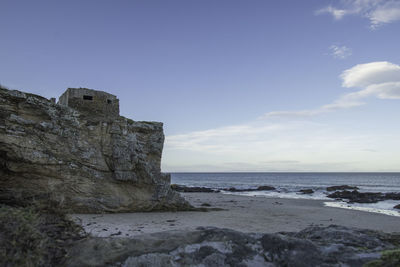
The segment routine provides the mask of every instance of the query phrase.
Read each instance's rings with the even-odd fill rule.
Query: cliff
[[[160,173],[160,165],[164,138],[162,122],[136,122],[116,114],[100,116],[96,114],[58,104],[36,95],[15,91],[0,89],[0,203],[21,203],[50,198],[77,213],[91,213],[186,209],[191,206],[180,195],[170,189],[170,175]]]

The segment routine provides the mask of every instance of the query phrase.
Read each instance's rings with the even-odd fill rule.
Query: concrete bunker
[[[68,88],[59,98],[58,104],[65,105],[69,107],[73,108],[79,111],[85,115],[89,115],[95,118],[97,117],[108,118],[119,116],[119,99],[114,95],[110,94],[106,92],[85,88]]]

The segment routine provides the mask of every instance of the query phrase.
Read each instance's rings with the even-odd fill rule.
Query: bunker
[[[114,95],[110,94],[106,92],[85,88],[68,88],[59,98],[58,104],[65,105],[69,107],[73,108],[79,111],[85,115],[89,115],[94,118],[113,118],[119,116],[119,99]]]

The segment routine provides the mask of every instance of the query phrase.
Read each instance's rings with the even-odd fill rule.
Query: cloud
[[[382,61],[380,62],[375,62],[363,64],[359,64],[349,69],[344,71],[340,76],[343,81],[342,85],[347,88],[354,87],[366,87],[373,84],[380,84],[388,82],[395,82],[400,81],[400,66],[386,61]]]
[[[337,9],[331,6],[329,6],[322,9],[316,11],[316,14],[323,14],[328,13],[332,15],[336,20],[340,20],[341,19],[345,16],[348,11],[346,10],[341,9]]]
[[[265,119],[277,117],[307,117],[342,109],[352,108],[366,104],[363,99],[370,97],[375,97],[381,99],[400,99],[400,66],[386,61],[374,62],[363,64],[359,64],[342,72],[340,76],[342,80],[342,86],[346,88],[362,88],[361,90],[345,94],[329,104],[324,105],[314,109],[294,111],[275,111],[264,114],[260,119]]]
[[[356,90],[344,94],[332,102],[313,109],[294,111],[272,111],[255,120],[246,123],[205,130],[166,136],[163,164],[163,171],[353,171],[398,170],[398,149],[400,145],[399,133],[388,134],[384,132],[376,134],[363,131],[355,132],[341,128],[336,129],[325,123],[318,123],[314,120],[308,121],[304,119],[308,117],[367,104],[367,99],[371,97],[381,99],[400,99],[400,66],[392,63],[383,61],[360,64],[341,72],[342,86],[347,90]],[[365,153],[367,148],[380,149],[375,153]],[[282,117],[289,119],[283,121]],[[281,120],[272,119],[277,117]]]
[[[369,19],[371,28],[375,29],[376,28],[384,24],[392,23],[396,21],[400,20],[400,1],[396,0],[341,0],[339,3],[339,7],[330,6],[320,9],[315,12],[317,15],[322,14],[330,14],[337,20],[341,19],[347,15],[358,15]]]
[[[349,48],[345,46],[341,46],[333,45],[328,48],[331,50],[331,54],[334,58],[343,59],[344,59],[352,55],[352,50]]]

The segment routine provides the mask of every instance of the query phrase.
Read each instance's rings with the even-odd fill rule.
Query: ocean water
[[[393,216],[400,216],[400,212],[392,208],[396,205],[400,203],[400,201],[389,200],[376,203],[368,204],[355,203],[351,204],[327,198],[326,187],[337,185],[350,185],[359,187],[359,192],[400,192],[400,173],[171,173],[171,183],[189,186],[196,186],[220,189],[233,187],[241,189],[248,188],[256,188],[262,185],[268,185],[273,186],[278,190],[270,191],[238,192],[221,192],[229,194],[237,194],[251,196],[258,196],[299,199],[297,198],[328,200],[324,203],[327,206],[387,214]],[[312,189],[316,192],[310,195],[302,194],[297,191],[302,189]]]

